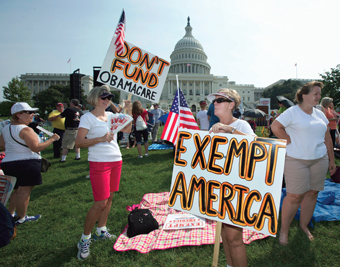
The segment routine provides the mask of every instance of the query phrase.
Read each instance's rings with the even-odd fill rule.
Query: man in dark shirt
[[[76,156],[75,160],[80,160],[80,148],[75,147],[75,139],[78,131],[79,121],[80,123],[80,118],[83,114],[81,110],[79,108],[79,100],[77,99],[72,99],[70,103],[70,107],[65,109],[62,113],[57,116],[60,118],[65,118],[65,131],[64,136],[62,142],[62,157],[60,161],[60,162],[64,162],[66,161],[66,157],[70,149],[75,149]]]

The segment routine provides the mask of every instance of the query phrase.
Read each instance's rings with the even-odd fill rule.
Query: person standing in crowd
[[[59,135],[55,134],[45,142],[40,143],[38,135],[30,127],[26,126],[33,121],[34,113],[39,108],[32,108],[25,102],[17,102],[11,108],[12,120],[11,124],[6,125],[3,129],[0,138],[0,148],[5,151],[5,156],[1,163],[1,168],[4,172],[7,175],[16,177],[17,179],[14,189],[15,189],[10,198],[9,207],[9,211],[12,215],[16,210],[17,216],[16,224],[21,224],[30,221],[34,221],[40,218],[41,215],[30,216],[26,215],[32,189],[37,185],[42,185],[41,168],[41,159],[40,152],[59,139]]]
[[[207,113],[207,117],[209,121],[209,129],[211,129],[212,125],[213,125],[219,122],[220,121],[218,117],[214,114],[214,105],[211,103],[209,106]]]
[[[200,101],[200,106],[201,110],[196,114],[196,117],[197,123],[201,130],[208,130],[209,128],[209,121],[208,119],[206,107],[207,105],[205,101]]]
[[[279,115],[281,114],[286,110],[288,109],[281,103],[283,102],[278,101],[279,107],[278,114],[277,112],[277,117],[281,116]]]
[[[139,156],[139,158],[143,158],[142,153],[142,146],[141,148],[142,142],[142,135],[143,137],[143,142],[145,150],[145,157],[148,157],[148,132],[147,128],[141,131],[137,131],[136,126],[136,121],[139,115],[140,116],[141,116],[145,123],[146,125],[146,121],[150,118],[148,118],[148,114],[146,110],[142,108],[142,105],[140,101],[135,101],[132,106],[132,114],[135,126],[134,131],[137,144],[137,148]]]
[[[324,109],[326,117],[327,118],[329,122],[330,134],[332,139],[333,147],[335,147],[335,143],[336,131],[337,127],[338,115],[334,110],[333,99],[329,97],[324,97],[321,101],[321,105]]]
[[[111,208],[114,192],[118,192],[121,175],[122,157],[117,141],[117,134],[111,133],[111,119],[115,117],[124,115],[104,111],[108,106],[113,95],[109,91],[102,87],[96,87],[90,91],[87,99],[89,104],[95,107],[93,110],[81,117],[78,132],[76,139],[76,147],[89,148],[88,156],[88,160],[90,164],[90,177],[94,199],[94,203],[88,212],[85,220],[84,231],[80,240],[77,245],[78,249],[77,257],[82,260],[90,256],[91,232],[97,221],[99,222],[94,236],[94,241],[114,239],[117,237],[110,234],[106,226],[109,213]],[[126,101],[125,108],[131,116],[131,101]],[[131,122],[120,131],[129,133],[131,130]]]
[[[159,129],[159,128],[161,121],[159,119],[161,116],[165,114],[164,110],[160,109],[158,103],[155,103],[154,105],[153,103],[154,109],[149,112],[152,114],[153,114],[154,123],[154,127],[153,127],[151,132],[152,134],[152,142],[155,143],[157,142],[157,137]]]
[[[70,108],[66,108],[63,112],[56,116],[51,118],[65,118],[65,131],[62,143],[62,156],[60,162],[65,162],[69,150],[74,148],[76,155],[75,161],[76,160],[80,160],[80,148],[76,147],[75,144],[75,139],[78,132],[78,128],[80,120],[80,118],[83,114],[81,110],[79,108],[79,100],[77,99],[72,99],[70,103]]]
[[[299,89],[296,94],[296,100],[298,104],[288,109],[275,120],[272,125],[272,130],[278,138],[287,140],[287,144],[284,171],[287,196],[283,199],[281,226],[279,241],[281,245],[288,245],[288,236],[290,225],[299,207],[301,208],[300,217],[300,227],[310,240],[314,238],[308,229],[308,225],[312,217],[316,204],[318,192],[324,190],[325,177],[328,169],[331,176],[335,171],[335,166],[332,140],[327,126],[329,122],[323,112],[313,107],[318,104],[321,97],[322,82],[314,81],[306,84]]]
[[[208,95],[208,99],[214,106],[214,114],[219,118],[219,122],[213,124],[209,132],[214,134],[223,133],[256,136],[248,123],[243,120],[237,119],[232,115],[234,110],[241,104],[241,98],[235,90],[229,89],[221,89],[216,93]],[[222,224],[222,229],[221,233],[224,250],[228,266],[241,267],[247,266],[247,259],[246,248],[243,242],[242,229],[241,228],[226,224]]]
[[[65,129],[65,118],[61,118],[57,116],[62,113],[64,110],[64,105],[61,103],[57,103],[56,108],[56,110],[53,110],[49,115],[48,120],[53,122],[52,123],[53,129],[53,133],[57,133],[60,137],[61,138],[57,141],[53,143],[53,146],[54,158],[60,158],[61,156],[61,152],[62,140],[64,135]]]
[[[45,122],[46,121],[41,118],[39,113],[35,113],[33,121],[39,123],[41,125],[43,125]]]

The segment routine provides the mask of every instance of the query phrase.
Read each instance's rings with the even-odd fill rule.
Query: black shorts
[[[15,185],[14,189],[16,189],[20,186],[31,186],[40,185],[42,184],[41,169],[41,159],[27,159],[29,160],[25,160],[13,161],[1,163],[1,168],[3,171],[5,175],[13,176],[17,178],[17,181]]]

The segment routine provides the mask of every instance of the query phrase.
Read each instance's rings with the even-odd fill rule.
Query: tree
[[[10,117],[11,115],[11,107],[13,106],[14,102],[8,101],[3,101],[1,102],[0,103],[0,112],[1,116],[6,116]]]
[[[46,118],[45,114],[49,114],[51,111],[55,109],[57,103],[61,102],[64,103],[64,102],[69,103],[70,99],[70,87],[68,86],[56,85],[52,85],[47,89],[40,92],[33,96],[33,99],[35,103],[34,106],[39,108],[39,112],[42,118]]]
[[[8,86],[3,86],[3,92],[4,98],[8,100],[13,104],[17,102],[26,102],[31,105],[31,93],[25,85],[23,81],[20,81],[18,77],[14,77],[8,84]]]
[[[331,68],[331,72],[325,72],[325,74],[320,74],[323,80],[320,80],[323,82],[324,86],[321,92],[321,96],[323,97],[327,96],[333,98],[333,103],[335,107],[338,107],[340,103],[340,66],[338,65],[339,66],[335,68]]]
[[[272,87],[267,89],[263,92],[262,97],[271,99],[271,109],[277,109],[279,108],[278,101],[276,97],[277,96],[283,96],[290,100],[294,102],[296,92],[302,85],[302,83],[298,81],[290,80],[291,79],[284,81],[283,84],[279,85],[275,85]]]

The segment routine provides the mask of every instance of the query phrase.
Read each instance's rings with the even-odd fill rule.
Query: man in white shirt
[[[200,101],[201,112],[200,110],[196,115],[196,117],[197,123],[201,130],[208,130],[209,128],[209,120],[208,120],[206,107],[207,105],[205,101]]]
[[[153,103],[154,109],[149,112],[152,114],[153,114],[154,120],[154,126],[152,130],[152,141],[153,143],[157,142],[157,136],[160,124],[159,118],[163,115],[164,115],[164,111],[161,109],[159,109],[159,107],[158,103],[155,103],[154,105]]]

